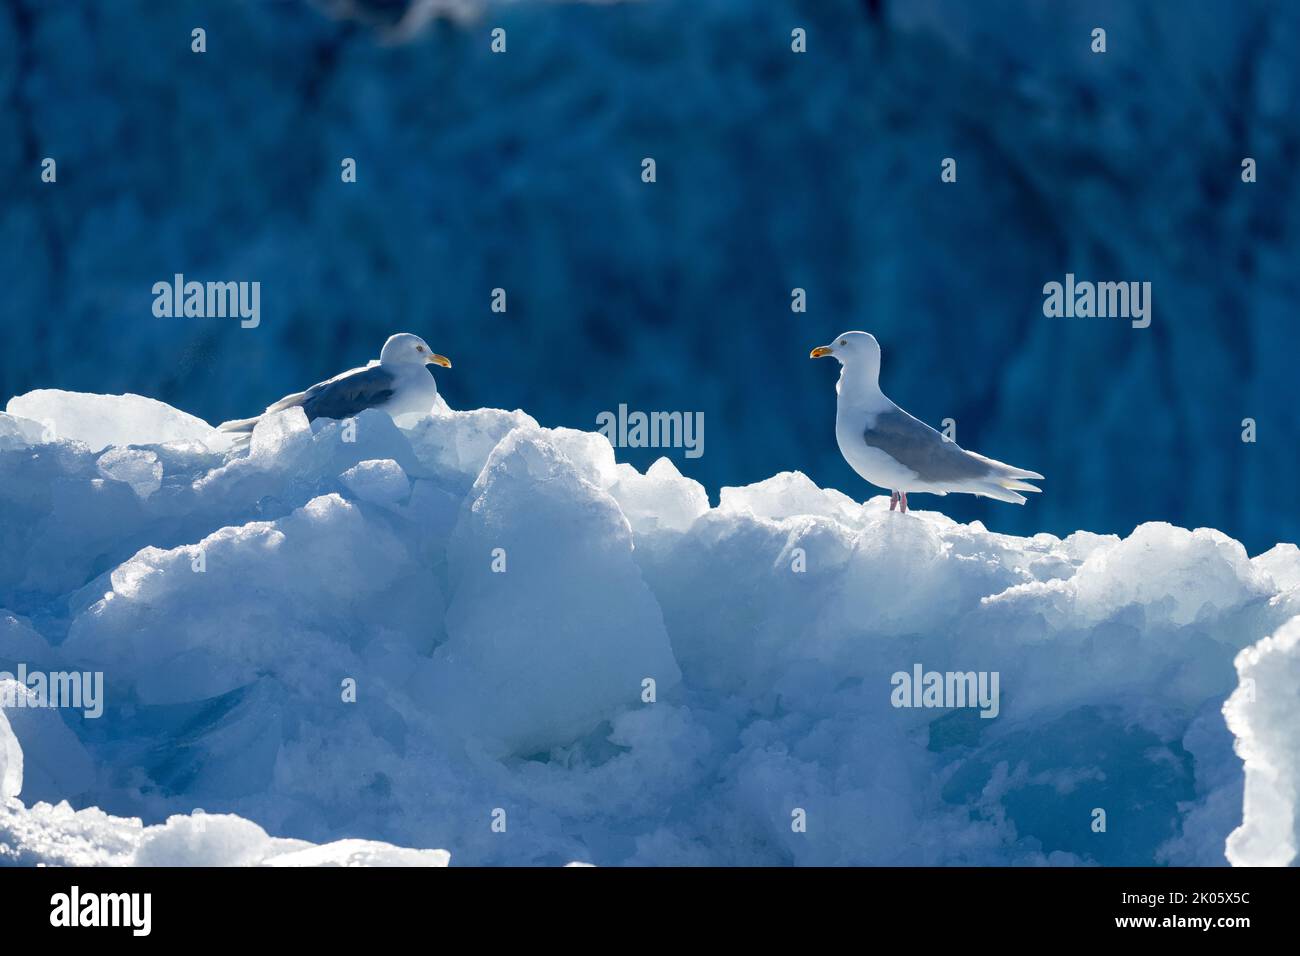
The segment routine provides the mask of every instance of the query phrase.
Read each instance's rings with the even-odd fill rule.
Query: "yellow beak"
[[[435,354],[431,353],[427,359],[425,364],[435,364],[447,368],[451,368],[452,364],[448,358],[439,354]]]
[[[810,353],[810,358],[815,359],[832,355],[833,351],[831,347],[827,346],[821,346],[813,349]]]

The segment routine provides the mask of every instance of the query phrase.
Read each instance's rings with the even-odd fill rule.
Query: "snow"
[[[349,422],[307,421],[297,408],[268,417],[243,446],[172,433],[167,412],[116,419],[122,443],[99,450],[55,427],[55,438],[0,447],[0,668],[104,673],[105,714],[6,706],[0,712],[0,852],[14,862],[181,865],[421,865],[466,864],[1282,864],[1295,859],[1300,781],[1300,550],[1283,544],[1255,558],[1222,532],[1147,522],[1128,535],[1008,536],[931,512],[891,513],[883,495],[861,504],[794,471],[722,492],[717,506],[667,458],[638,473],[598,434],[542,426],[522,411],[444,409],[400,424],[374,411]],[[891,674],[924,670],[999,674],[999,715],[983,720],[975,709],[891,706]],[[77,395],[66,402],[102,423],[122,410],[116,396]]]

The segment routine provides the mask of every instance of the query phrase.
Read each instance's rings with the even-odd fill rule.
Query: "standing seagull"
[[[433,352],[421,337],[409,333],[400,333],[391,336],[384,344],[378,361],[371,360],[365,367],[351,369],[301,392],[287,396],[268,407],[260,416],[227,422],[219,426],[222,432],[251,433],[262,416],[296,406],[302,407],[309,421],[319,418],[344,419],[353,417],[366,408],[378,408],[391,416],[430,411],[438,395],[436,383],[426,367],[431,364],[451,368],[451,361]]]
[[[891,492],[890,510],[908,511],[907,492],[916,491],[945,495],[950,492],[972,493],[1022,505],[1027,499],[1017,491],[1041,491],[1023,479],[1044,479],[1040,473],[1019,469],[963,449],[896,405],[879,388],[881,349],[875,337],[868,333],[857,331],[843,333],[832,345],[813,348],[809,358],[836,357],[843,365],[837,389],[836,440],[845,459],[863,479]]]

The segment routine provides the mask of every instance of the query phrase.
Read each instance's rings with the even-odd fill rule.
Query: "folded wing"
[[[864,430],[863,438],[870,445],[879,449],[916,474],[920,481],[956,491],[964,491],[1022,504],[1026,499],[1018,491],[1040,492],[1039,488],[1027,483],[1024,479],[1043,479],[1042,474],[1017,468],[964,449],[943,437],[940,433],[901,409],[895,408],[879,414]]]
[[[294,407],[302,407],[309,421],[318,418],[344,419],[353,417],[365,409],[383,406],[394,394],[394,376],[376,362],[365,367],[353,369],[313,386],[305,391],[287,396],[268,407],[263,415]],[[251,432],[262,416],[223,423],[220,427],[225,432]]]

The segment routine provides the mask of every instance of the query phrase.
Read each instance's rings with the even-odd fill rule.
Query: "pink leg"
[[[890,511],[893,512],[900,501],[900,493],[892,490],[891,495]]]
[[[900,493],[901,505],[900,511],[905,514],[908,510],[908,505],[906,493]]]

